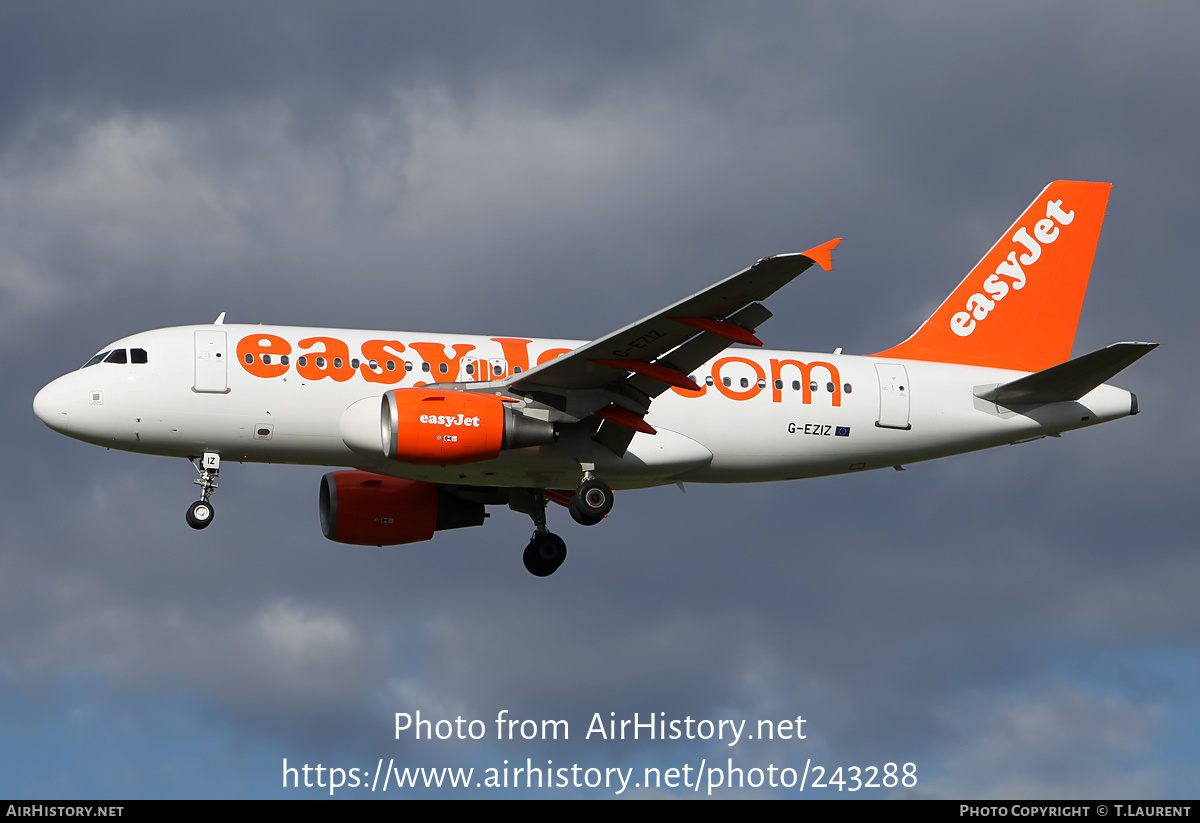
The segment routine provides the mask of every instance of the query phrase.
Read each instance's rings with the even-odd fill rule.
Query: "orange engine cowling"
[[[554,443],[555,434],[552,424],[546,421],[529,418],[509,407],[496,396],[449,390],[408,388],[389,391],[383,396],[381,422],[384,453],[390,459],[416,464],[449,465],[493,460],[501,450]]]
[[[360,545],[396,545],[431,539],[435,531],[484,524],[484,503],[465,500],[430,483],[391,477],[358,470],[345,470],[325,474],[321,480],[319,506],[322,530],[327,538],[336,542]]]

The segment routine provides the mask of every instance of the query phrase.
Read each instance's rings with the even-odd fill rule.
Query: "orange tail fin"
[[[1111,184],[1073,181],[1057,181],[1048,185],[927,321],[907,341],[873,356],[903,359],[925,360],[1037,372],[1069,359],[1105,211]]]

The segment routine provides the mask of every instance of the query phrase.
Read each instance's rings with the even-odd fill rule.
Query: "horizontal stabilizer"
[[[1158,343],[1132,342],[1121,342],[990,389],[976,394],[982,399],[1002,405],[1034,405],[1077,400],[1108,380],[1156,347]]]

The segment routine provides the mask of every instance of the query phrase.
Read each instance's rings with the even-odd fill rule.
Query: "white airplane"
[[[355,467],[323,475],[318,501],[326,538],[350,544],[395,545],[430,539],[437,530],[482,525],[487,505],[504,505],[529,515],[536,526],[523,561],[533,575],[551,575],[567,556],[565,542],[547,529],[546,500],[564,504],[581,525],[598,524],[613,507],[613,491],[669,484],[777,481],[877,469],[1049,436],[1138,413],[1136,396],[1104,382],[1155,347],[1151,343],[1121,342],[1071,360],[1070,353],[1111,185],[1061,180],[1048,186],[914,335],[894,348],[868,356],[772,351],[731,345],[763,346],[754,333],[771,314],[760,302],[815,263],[828,270],[836,239],[805,252],[764,258],[736,275],[594,342],[225,324],[223,313],[213,324],[152,330],[118,340],[36,394],[35,414],[53,430],[108,448],[190,458],[199,473],[200,498],[187,510],[187,522],[198,530],[213,522],[211,499],[222,460]]]

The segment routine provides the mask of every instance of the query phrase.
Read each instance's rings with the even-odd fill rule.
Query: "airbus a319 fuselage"
[[[47,385],[33,401],[38,418],[57,431],[97,445],[194,460],[202,496],[188,511],[188,523],[200,529],[212,521],[211,495],[222,460],[355,467],[323,477],[319,506],[325,535],[341,542],[388,545],[429,539],[435,530],[482,524],[485,505],[505,505],[532,516],[536,530],[524,555],[528,570],[543,577],[557,569],[566,555],[565,543],[546,528],[546,500],[564,503],[580,524],[599,523],[612,507],[612,491],[683,482],[760,482],[820,476],[886,467],[1053,435],[1137,413],[1135,396],[1103,382],[1154,346],[1125,342],[1067,362],[1108,193],[1108,184],[1061,181],[1048,187],[920,330],[898,347],[870,356],[764,350],[754,332],[771,314],[759,302],[816,262],[827,268],[834,241],[804,253],[767,258],[723,282],[594,342],[229,324],[157,329],[115,341],[77,370]]]

